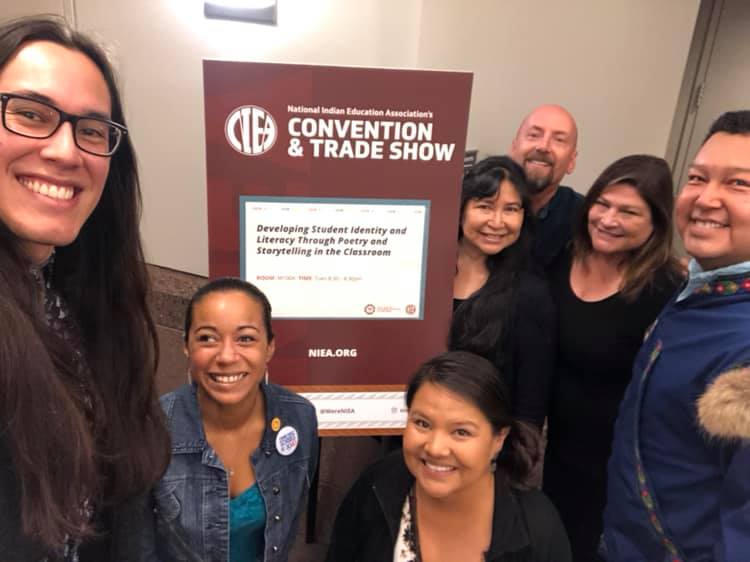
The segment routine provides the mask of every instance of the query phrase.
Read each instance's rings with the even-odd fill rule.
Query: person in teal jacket
[[[750,111],[724,113],[714,124],[688,172],[688,180],[677,201],[675,219],[686,250],[692,257],[687,282],[661,313],[636,358],[631,381],[620,409],[608,471],[608,501],[604,519],[603,555],[610,562],[740,562],[750,559],[750,372],[745,366],[750,365]]]

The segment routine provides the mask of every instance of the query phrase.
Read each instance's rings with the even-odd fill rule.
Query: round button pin
[[[297,430],[291,426],[285,426],[278,431],[275,442],[278,453],[283,456],[289,456],[296,450],[299,440]]]

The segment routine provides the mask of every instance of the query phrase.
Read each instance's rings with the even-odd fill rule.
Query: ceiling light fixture
[[[271,25],[276,25],[277,21],[277,0],[223,0],[219,1],[204,2],[204,14],[207,18],[224,19]]]

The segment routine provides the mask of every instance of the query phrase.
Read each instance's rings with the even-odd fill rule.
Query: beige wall
[[[140,159],[145,211],[142,227],[148,260],[154,264],[199,274],[207,274],[207,240],[201,60],[205,58],[373,66],[464,69],[475,72],[468,145],[486,153],[505,152],[522,115],[539,102],[557,102],[568,106],[578,119],[581,132],[579,168],[568,182],[583,192],[606,163],[628,152],[665,152],[699,0],[540,0],[536,2],[508,0],[279,0],[279,25],[273,27],[203,19],[201,0],[66,0],[50,1],[4,0],[0,17],[44,11],[62,12],[75,19],[78,27],[107,38],[121,71],[127,114]]]
[[[452,0],[426,0],[423,9],[418,60],[420,67],[460,68],[474,71],[475,75],[467,147],[477,148],[483,153],[507,152],[522,116],[539,103],[559,103],[569,108],[576,118],[580,129],[578,167],[565,182],[584,193],[606,165],[623,155],[642,151],[664,156],[700,0],[577,0],[529,2],[516,1],[474,0],[470,5]]]
[[[34,14],[57,14],[62,15],[64,12],[64,5],[70,0],[3,0],[0,4],[0,20],[4,20]]]
[[[141,163],[145,210],[142,226],[148,260],[154,264],[199,274],[207,274],[208,266],[202,73],[201,62],[203,58],[350,65],[409,67],[416,65],[417,33],[421,3],[406,0],[281,0],[277,27],[204,19],[203,2],[192,0],[129,0],[125,2],[103,2],[99,0],[75,0],[78,25],[82,30],[95,29],[111,41],[120,60],[128,118]]]

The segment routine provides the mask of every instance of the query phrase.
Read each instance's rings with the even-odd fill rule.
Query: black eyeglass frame
[[[64,123],[70,122],[73,130],[73,139],[76,146],[81,150],[89,154],[104,157],[110,157],[118,150],[122,143],[123,136],[128,133],[128,129],[123,125],[118,123],[101,117],[83,116],[68,113],[53,105],[39,100],[35,98],[18,94],[6,93],[0,93],[0,112],[2,115],[2,123],[4,128],[11,133],[27,138],[40,139],[46,139],[52,137]],[[36,103],[42,105],[51,109],[58,113],[60,117],[58,122],[54,129],[48,134],[43,136],[37,136],[22,133],[12,129],[6,124],[6,111],[8,103],[12,99],[20,99]],[[80,145],[76,134],[77,123],[82,120],[91,120],[107,124],[119,130],[121,134],[117,137],[117,143],[111,151],[104,153],[94,152]]]

